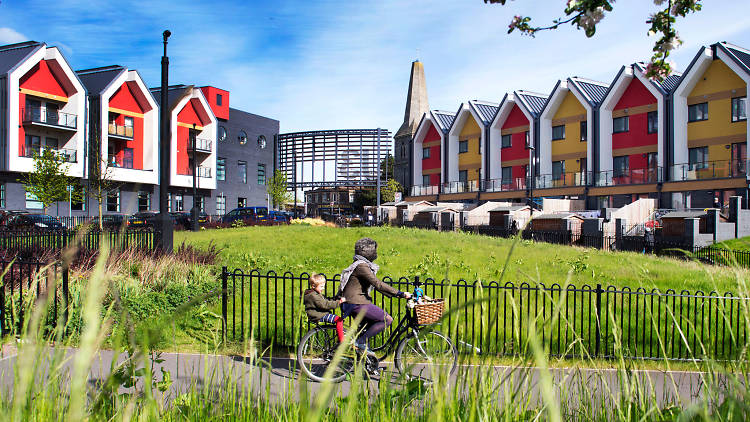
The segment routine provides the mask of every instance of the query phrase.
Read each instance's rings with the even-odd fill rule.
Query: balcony
[[[207,153],[211,153],[213,141],[209,139],[196,138],[194,145],[191,142],[190,149],[191,151]]]
[[[670,181],[685,181],[715,179],[747,177],[748,164],[747,160],[736,160],[707,161],[692,163],[684,163],[671,166],[670,171]]]
[[[116,156],[108,156],[108,165],[111,167],[118,168],[133,169],[134,167],[132,158],[129,159],[125,158],[119,158]]]
[[[648,168],[611,170],[611,171],[596,172],[594,180],[595,184],[602,187],[623,185],[646,184],[658,183],[663,181],[662,173],[662,167],[650,167]]]
[[[443,185],[442,193],[449,194],[455,193],[478,192],[480,187],[480,184],[478,180],[473,180],[471,181],[457,181],[444,183]]]
[[[538,175],[535,179],[535,183],[534,188],[538,189],[568,187],[578,187],[586,185],[589,175],[585,172],[577,172],[573,173],[547,174]]]
[[[522,191],[526,189],[527,183],[526,178],[513,178],[509,180],[507,179],[492,179],[485,182],[483,180],[483,191],[488,192],[513,191]]]
[[[197,169],[197,177],[202,178],[211,178],[212,170],[210,167],[198,166]],[[183,168],[177,173],[180,175],[189,176],[193,176],[193,168],[188,166]]]
[[[77,116],[74,114],[67,113],[56,110],[48,110],[47,108],[37,107],[30,107],[22,110],[24,124],[40,125],[53,128],[76,131],[77,125]]]
[[[110,123],[108,126],[108,133],[110,137],[120,138],[127,140],[132,140],[134,136],[134,128],[131,126],[118,125],[114,123]]]
[[[437,185],[416,185],[411,187],[411,196],[435,195],[439,194],[440,187]]]
[[[69,163],[77,163],[77,151],[74,149],[57,149],[53,148],[31,147],[26,146],[24,149],[23,157],[29,158],[33,158],[37,156],[41,156],[45,150],[51,151],[53,154],[64,162]]]

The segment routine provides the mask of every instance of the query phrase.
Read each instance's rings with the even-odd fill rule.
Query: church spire
[[[403,123],[393,138],[407,137],[412,138],[423,115],[423,114],[429,110],[428,100],[423,65],[419,60],[415,60],[412,64],[406,105]]]

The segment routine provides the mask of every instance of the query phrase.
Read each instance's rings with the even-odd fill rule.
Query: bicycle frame
[[[413,335],[417,336],[418,327],[414,322],[413,310],[407,310],[406,315],[400,319],[395,329],[393,329],[384,343],[380,346],[370,349],[377,354],[383,352],[381,356],[376,359],[381,360],[394,351],[403,337],[408,334],[411,329]]]

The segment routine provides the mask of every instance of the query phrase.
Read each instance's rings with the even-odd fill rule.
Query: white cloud
[[[26,36],[8,27],[0,27],[0,45],[11,44],[26,41],[29,39]]]

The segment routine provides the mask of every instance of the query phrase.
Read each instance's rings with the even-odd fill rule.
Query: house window
[[[619,133],[628,132],[629,130],[629,118],[628,116],[624,116],[622,117],[614,118],[613,121],[613,133]]]
[[[657,168],[658,166],[658,159],[657,154],[656,152],[652,152],[647,154],[647,164],[649,168]]]
[[[75,191],[80,199],[74,199],[70,205],[72,210],[85,211],[86,207],[86,194],[85,187],[81,186],[77,186]]]
[[[587,121],[581,121],[580,124],[580,141],[582,142],[586,142],[587,140]]]
[[[6,184],[2,183],[4,184],[0,184],[0,208],[5,208],[6,206]]]
[[[430,184],[430,176],[428,175],[423,175],[422,178],[422,185],[425,186],[429,186]]]
[[[468,140],[464,140],[466,141],[460,141],[459,144],[459,153],[464,153],[468,152]]]
[[[525,148],[527,149],[531,148],[531,145],[529,141],[529,131],[527,131],[524,133],[525,139]]]
[[[142,211],[146,211],[150,210],[151,206],[151,196],[149,192],[145,191],[139,191],[138,194],[138,210],[142,212]]]
[[[505,134],[507,135],[502,135],[501,140],[501,147],[504,148],[508,148],[512,146],[512,135],[510,134]]]
[[[175,196],[174,194],[175,200],[175,210],[176,212],[180,212],[184,211],[184,199],[182,194],[176,194]]]
[[[708,146],[702,146],[704,147],[689,148],[689,165],[691,170],[695,170],[704,169],[708,168]]]
[[[120,190],[115,190],[107,193],[106,200],[106,208],[107,212],[120,212]]]
[[[124,124],[125,136],[129,137],[133,137],[134,135],[134,121],[133,117],[126,116],[125,118],[124,116]]]
[[[502,184],[510,184],[512,180],[512,167],[502,167],[501,172]]]
[[[238,161],[239,175],[239,180],[243,183],[247,183],[247,163],[244,161]]]
[[[262,163],[258,163],[257,168],[257,176],[258,184],[261,185],[265,185],[266,183],[266,165]]]
[[[216,167],[216,171],[217,181],[224,181],[226,176],[226,160],[225,158],[217,157]]]
[[[701,103],[688,106],[688,122],[702,121],[708,119],[708,102]]]
[[[647,133],[651,134],[653,133],[657,133],[658,131],[658,114],[656,111],[652,111],[647,113]]]
[[[629,156],[617,156],[613,158],[613,177],[623,177],[627,175],[629,167]]]
[[[247,135],[245,131],[243,130],[241,130],[238,135],[238,141],[240,145],[245,145],[247,142]]]
[[[466,170],[460,170],[459,173],[459,182],[464,183],[466,183],[468,179],[468,171]]]
[[[25,196],[26,204],[25,204],[27,209],[35,209],[40,210],[44,208],[44,207],[41,201],[39,201],[37,197],[33,194],[27,191],[26,190]]]
[[[552,140],[560,140],[565,139],[565,125],[559,125],[557,126],[553,126],[552,129]]]
[[[41,151],[41,138],[38,136],[30,135],[26,135],[25,144],[25,152],[24,157],[33,157],[36,155],[40,155]]]
[[[201,213],[205,212],[205,198],[201,196],[194,197],[195,207],[196,205]]]
[[[552,179],[555,180],[561,180],[565,172],[565,161],[555,161],[553,162],[552,163]]]
[[[173,195],[172,193],[168,193],[168,212],[173,212],[173,207],[172,203],[173,199]]]
[[[133,167],[133,163],[134,155],[133,148],[124,148],[123,151],[123,161],[122,166],[123,168],[132,169]]]
[[[222,196],[220,196],[216,198],[216,211],[218,215],[224,215],[226,212],[226,197]]]
[[[430,158],[430,148],[428,147],[424,148],[423,149],[423,159],[426,159]]]
[[[223,126],[219,126],[218,135],[218,140],[221,142],[225,140],[226,140],[228,134],[226,128]]]
[[[223,98],[222,94],[218,94],[217,92],[216,97],[216,102],[217,106],[222,106]]]
[[[247,206],[247,202],[246,198],[242,197],[238,197],[237,206],[240,208],[246,207]]]
[[[731,108],[732,110],[732,115],[731,119],[732,122],[743,121],[747,119],[746,104],[746,97],[739,97],[737,98],[732,98]]]

